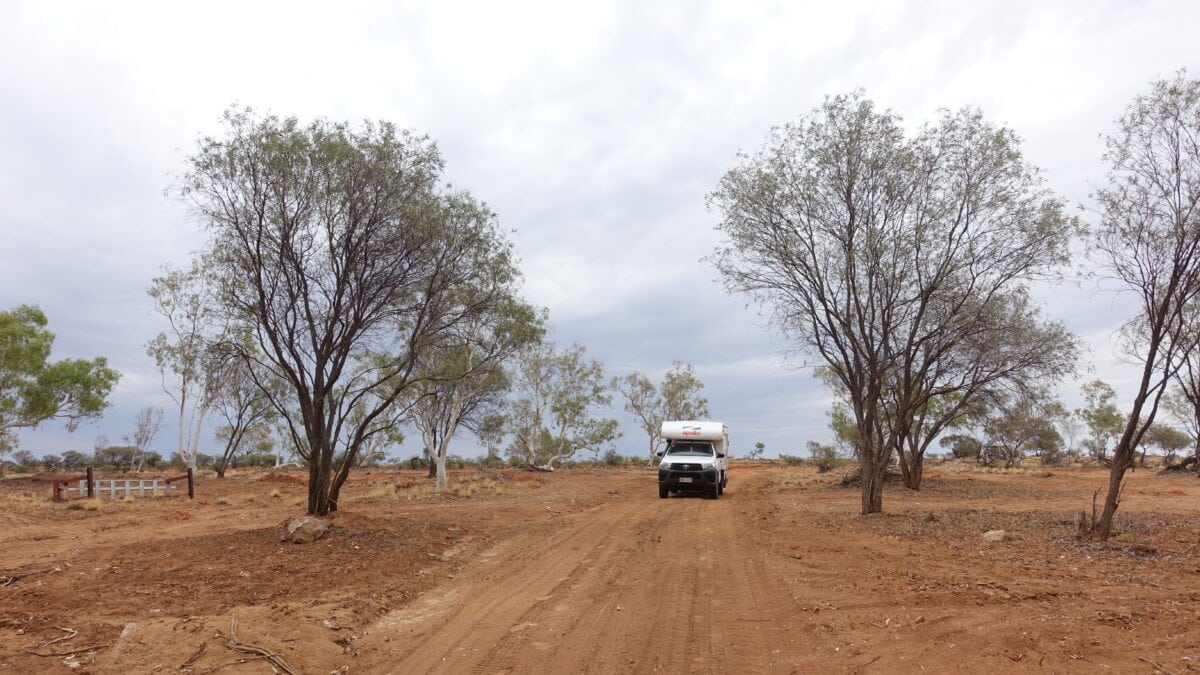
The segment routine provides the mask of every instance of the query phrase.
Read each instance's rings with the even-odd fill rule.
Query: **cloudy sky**
[[[550,2],[141,3],[6,2],[0,40],[0,310],[26,303],[40,305],[58,336],[55,358],[104,355],[124,374],[105,419],[69,435],[57,425],[22,434],[22,446],[38,453],[89,450],[100,433],[115,442],[132,431],[134,412],[145,405],[170,405],[144,345],[161,327],[144,291],[163,263],[182,264],[201,241],[196,225],[165,191],[202,134],[218,132],[221,112],[234,103],[301,118],[386,119],[434,137],[447,161],[446,178],[488,202],[515,236],[531,302],[548,307],[558,343],[580,342],[616,376],[637,369],[657,380],[675,359],[695,364],[716,418],[729,423],[736,453],[762,440],[770,453],[799,451],[807,440],[827,440],[827,394],[745,300],[726,295],[701,259],[719,240],[704,200],[741,149],[756,149],[771,126],[794,120],[830,95],[859,88],[915,126],[943,107],[976,106],[1023,137],[1025,154],[1064,199],[1083,206],[1101,176],[1102,135],[1149,81],[1184,68],[1200,73],[1194,30],[1200,23],[1200,2],[1073,2]],[[1114,357],[1110,337],[1127,312],[1113,295],[1083,280],[1037,293],[1092,348],[1085,378],[1104,377],[1129,401],[1131,371]],[[646,441],[618,405],[612,413],[626,425],[621,451],[639,453]],[[474,439],[463,437],[453,450],[477,455]],[[1078,403],[1076,381],[1061,389],[1068,404]],[[169,454],[171,431],[156,444]]]

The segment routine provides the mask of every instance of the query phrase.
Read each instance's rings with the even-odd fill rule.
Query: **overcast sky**
[[[757,149],[770,126],[793,121],[831,95],[862,87],[881,107],[892,108],[914,127],[943,107],[979,106],[988,119],[1011,126],[1024,140],[1024,154],[1070,204],[1084,204],[1101,175],[1102,135],[1148,82],[1184,68],[1199,76],[1198,2],[750,2],[548,2],[312,3],[127,3],[5,2],[0,40],[0,309],[39,304],[57,335],[54,358],[105,356],[124,374],[103,420],[68,435],[58,424],[21,434],[21,446],[38,452],[90,451],[99,433],[118,443],[141,406],[170,404],[143,346],[161,327],[144,291],[163,263],[183,264],[202,239],[176,200],[164,195],[201,134],[218,132],[221,112],[235,103],[282,115],[340,120],[385,119],[432,136],[445,156],[447,179],[490,204],[513,235],[522,259],[528,300],[548,308],[558,343],[580,342],[616,376],[637,369],[658,380],[675,359],[695,364],[714,417],[729,424],[736,455],[762,440],[771,454],[798,452],[807,440],[828,440],[826,393],[746,301],[726,294],[702,259],[720,239],[704,200],[741,149]],[[1111,334],[1128,313],[1113,295],[1083,281],[1037,291],[1048,310],[1080,334],[1091,348],[1085,379],[1103,377],[1130,403],[1132,371],[1114,357]],[[646,439],[617,403],[611,413],[624,424],[623,453],[641,453]],[[478,455],[475,439],[463,436],[451,451]],[[1078,381],[1061,387],[1067,404],[1078,404]],[[170,430],[155,444],[166,456],[172,449]]]

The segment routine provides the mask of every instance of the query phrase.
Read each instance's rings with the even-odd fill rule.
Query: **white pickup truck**
[[[728,432],[726,424],[710,421],[664,421],[659,435],[668,442],[668,446],[658,453],[661,458],[658,474],[659,496],[666,499],[673,492],[701,492],[713,500],[723,493],[728,480]]]

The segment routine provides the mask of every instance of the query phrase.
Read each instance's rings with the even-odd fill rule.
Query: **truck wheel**
[[[709,495],[709,499],[718,499],[721,492],[721,490],[719,482],[712,486]]]
[[[717,490],[718,495],[723,494],[725,487],[726,481],[722,473],[717,483],[718,487],[718,492]]]
[[[659,496],[662,500],[668,498],[669,492],[667,488],[663,487],[659,487]]]

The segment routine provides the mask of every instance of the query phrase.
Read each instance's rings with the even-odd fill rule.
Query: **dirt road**
[[[787,624],[797,604],[740,522],[736,487],[718,501],[681,496],[659,501],[649,477],[641,488],[621,490],[620,497],[572,517],[570,523],[554,531],[529,531],[482,554],[471,571],[375,624],[362,652],[375,651],[369,665],[394,672],[492,673],[735,672],[750,664],[772,669],[814,665],[812,639],[792,634]],[[783,647],[804,641],[804,649]]]

